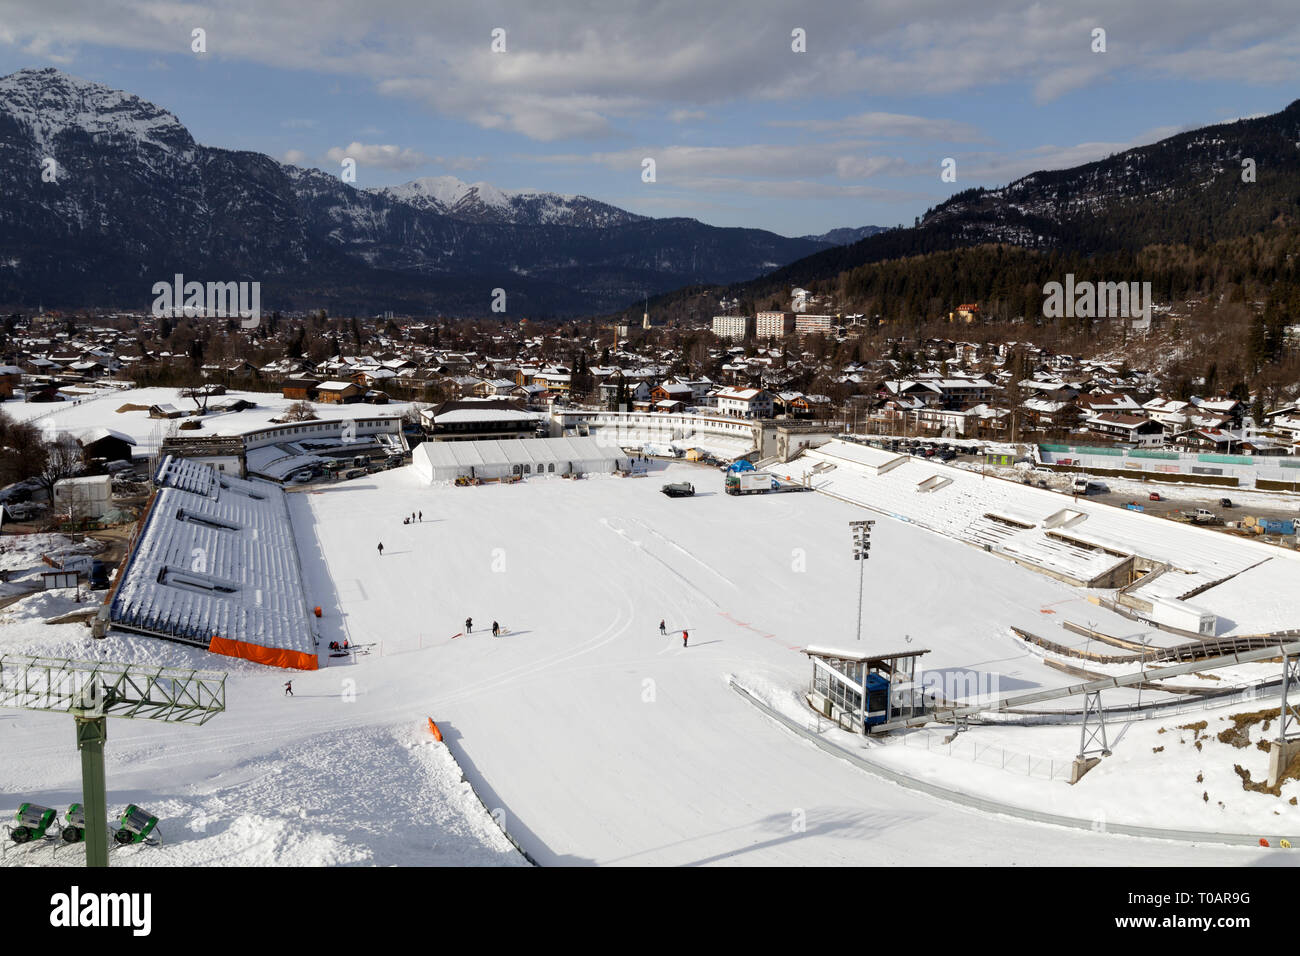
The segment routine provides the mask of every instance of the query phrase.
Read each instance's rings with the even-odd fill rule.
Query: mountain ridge
[[[0,299],[14,304],[148,306],[151,283],[180,271],[202,280],[262,280],[263,302],[279,308],[380,309],[459,315],[489,314],[497,288],[506,290],[509,314],[578,315],[610,309],[693,282],[739,282],[828,245],[759,230],[715,227],[690,219],[649,219],[591,199],[467,184],[440,193],[456,200],[447,210],[433,188],[361,190],[319,170],[285,164],[261,153],[198,144],[175,115],[139,97],[48,68],[0,76],[0,174],[11,187],[0,193]],[[47,156],[58,163],[53,181],[41,176]]]

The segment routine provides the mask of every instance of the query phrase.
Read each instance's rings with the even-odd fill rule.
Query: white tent
[[[459,477],[489,479],[497,479],[517,475],[524,477],[541,474],[560,475],[572,473],[607,473],[630,468],[630,461],[617,446],[603,444],[590,437],[462,441],[427,441],[417,446],[412,455],[414,470],[426,481],[450,481]]]

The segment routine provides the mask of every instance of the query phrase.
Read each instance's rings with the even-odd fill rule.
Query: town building
[[[726,315],[722,316],[714,316],[712,320],[712,331],[718,338],[734,341],[741,341],[750,337],[754,334],[754,318],[749,316],[741,316]]]

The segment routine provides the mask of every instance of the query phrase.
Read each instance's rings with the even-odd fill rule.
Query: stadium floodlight
[[[67,829],[83,829],[88,866],[103,867],[108,865],[107,815],[103,747],[107,734],[107,717],[117,717],[202,725],[225,709],[225,673],[185,669],[146,667],[133,664],[0,654],[0,706],[71,714],[75,718],[78,749],[81,753],[84,805],[73,804],[69,809]],[[125,828],[131,836],[126,842],[145,842],[158,823],[156,819],[133,805],[122,818],[118,834]]]
[[[859,594],[857,624],[857,641],[861,641],[861,629],[863,598],[863,582],[864,562],[869,558],[871,529],[874,524],[874,520],[859,520],[849,522],[849,526],[853,535],[854,547],[853,556],[855,560],[859,562]]]

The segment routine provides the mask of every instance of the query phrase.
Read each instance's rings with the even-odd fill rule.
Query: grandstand
[[[1287,596],[1300,590],[1300,557],[1296,553],[1089,501],[1064,499],[1060,494],[921,459],[902,457],[866,446],[835,440],[801,454],[802,474],[816,490],[962,541],[1078,587],[1121,589],[1121,603],[1138,609],[1154,598],[1197,601],[1214,609],[1223,618],[1228,635],[1295,629],[1300,619]]]
[[[273,485],[236,478],[203,463],[166,456],[160,463],[154,480],[157,486],[110,604],[110,621],[113,628],[198,646],[217,653],[281,667],[317,669],[317,655],[284,491]]]

